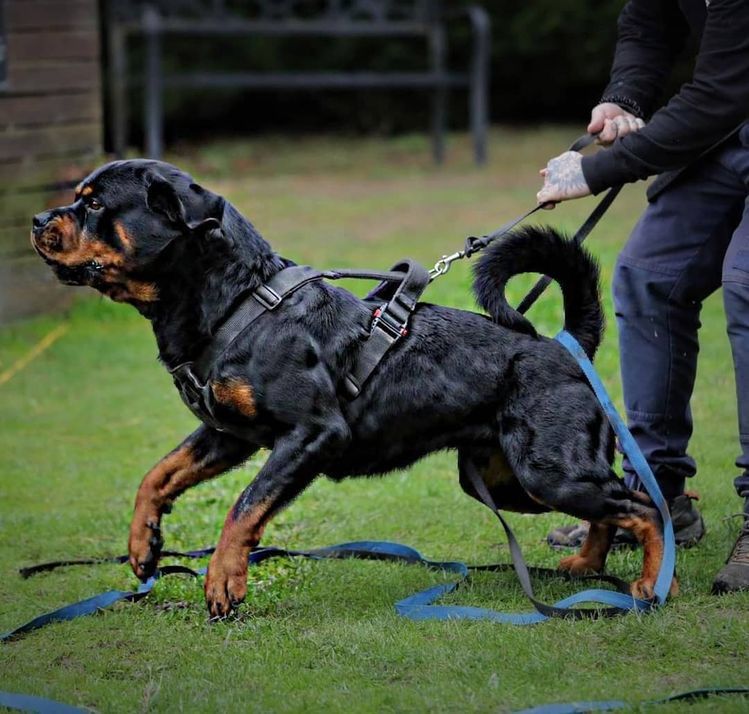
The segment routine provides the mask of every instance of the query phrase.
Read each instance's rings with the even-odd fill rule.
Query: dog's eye
[[[87,207],[91,210],[97,211],[102,209],[103,205],[98,199],[94,198],[90,198],[87,203]]]

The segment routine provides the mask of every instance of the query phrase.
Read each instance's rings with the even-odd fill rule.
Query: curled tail
[[[566,238],[550,227],[526,227],[512,233],[488,248],[475,266],[474,290],[478,303],[499,325],[535,336],[536,332],[531,323],[507,303],[504,290],[508,280],[515,275],[530,272],[548,275],[559,283],[563,294],[565,317],[565,329],[579,341],[588,356],[592,358],[601,341],[604,319],[600,299],[598,264],[583,247]]]

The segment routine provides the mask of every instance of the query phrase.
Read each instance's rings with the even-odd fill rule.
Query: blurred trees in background
[[[515,3],[508,0],[482,0],[493,22],[491,117],[493,122],[544,122],[562,120],[584,121],[606,85],[616,37],[616,20],[624,0],[535,0]],[[250,92],[219,90],[166,92],[167,132],[171,140],[219,133],[332,131],[394,133],[427,128],[429,105],[427,93],[398,91]],[[424,46],[411,40],[369,40],[365,38],[333,40],[259,38],[250,42],[239,39],[201,40],[175,37],[166,41],[165,70],[201,68],[260,71],[371,68],[376,70],[424,68],[426,54]],[[466,66],[470,43],[468,23],[458,18],[450,21],[450,65],[457,68]],[[466,127],[466,93],[456,92],[450,103],[450,127]],[[451,12],[467,6],[472,0],[445,0]],[[142,51],[136,51],[133,73],[142,72]],[[139,111],[141,97],[133,90],[133,114]],[[140,131],[139,121],[131,122],[132,131]]]

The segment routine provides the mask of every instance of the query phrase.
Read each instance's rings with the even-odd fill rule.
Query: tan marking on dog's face
[[[132,253],[134,244],[134,240],[133,237],[126,227],[119,221],[114,221],[113,223],[115,232],[119,240],[126,252]]]
[[[85,184],[85,180],[77,184],[74,190],[74,196],[77,201],[82,197],[86,197],[92,195],[94,191],[93,186]]]
[[[217,381],[212,383],[211,388],[215,399],[222,405],[232,408],[248,418],[254,418],[257,412],[254,392],[250,384],[237,378],[228,378],[230,379]]]
[[[110,282],[108,285],[96,286],[112,300],[118,302],[125,302],[152,303],[158,301],[158,289],[156,285],[148,282],[131,279],[126,279],[124,283],[116,282]],[[104,280],[108,280],[105,275]]]
[[[116,302],[140,303],[151,303],[158,300],[158,290],[155,284],[130,277],[127,273],[128,269],[127,258],[122,252],[95,236],[88,234],[70,214],[63,214],[53,218],[39,235],[32,234],[32,243],[41,254],[54,264],[71,268],[84,267],[92,263],[98,264],[96,274],[85,281]],[[114,229],[124,246],[132,246],[132,239],[126,228],[117,222]]]
[[[121,253],[101,240],[96,236],[92,236],[83,231],[77,221],[70,214],[63,214],[55,217],[46,225],[44,231],[37,236],[32,236],[32,240],[36,248],[52,261],[70,267],[80,266],[95,260],[105,268],[119,268],[123,265],[124,257]]]

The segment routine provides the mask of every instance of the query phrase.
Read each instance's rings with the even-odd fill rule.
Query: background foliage
[[[483,0],[492,18],[491,115],[493,122],[522,121],[583,120],[606,84],[616,37],[616,20],[624,0],[601,0],[593,4],[578,0],[535,0],[531,3],[513,3],[497,0]],[[224,132],[339,130],[349,132],[399,133],[428,126],[429,104],[427,93],[396,91],[317,91],[303,92],[183,91],[167,93],[167,127],[172,138],[204,134],[219,125]],[[422,40],[312,39],[225,38],[215,41],[175,38],[167,41],[166,69],[183,71],[191,68],[258,71],[344,69],[400,70],[426,67],[428,52]],[[470,29],[466,20],[450,20],[450,64],[456,68],[466,67],[470,50]],[[456,93],[451,103],[450,124],[458,128],[466,125],[465,91]],[[476,0],[446,0],[450,10],[460,10]],[[133,69],[135,76],[143,72],[139,50]],[[137,119],[139,96],[134,92],[134,115]]]

